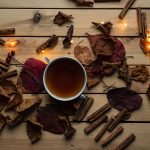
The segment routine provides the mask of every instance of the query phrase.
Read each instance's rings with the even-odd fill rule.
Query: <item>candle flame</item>
[[[5,42],[5,46],[9,48],[14,48],[21,42],[19,40],[13,39],[9,39]]]
[[[42,53],[46,52],[44,51],[46,50],[42,50]]]

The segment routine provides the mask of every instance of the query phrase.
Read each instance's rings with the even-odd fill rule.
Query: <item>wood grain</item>
[[[59,9],[39,9],[41,10],[35,9],[0,9],[1,19],[0,28],[16,28],[16,32],[15,36],[48,36],[54,34],[62,36],[65,36],[67,31],[68,30],[66,26],[70,25],[72,23],[67,23],[61,27],[58,26],[52,23],[53,17],[54,16],[58,13]],[[106,21],[111,21],[114,25],[111,33],[112,35],[121,36],[138,36],[137,18],[136,11],[137,10],[130,10],[124,19],[125,20],[120,20],[118,19],[118,15],[120,12],[120,10],[114,9],[112,14],[112,9],[99,9],[101,10],[95,9],[78,9],[78,11],[74,9],[64,9],[61,11],[68,14],[72,14],[74,18],[73,23],[75,27],[74,32],[74,36],[83,36],[86,32],[91,31],[90,34],[94,34],[99,33],[101,32],[96,29],[95,29],[91,23],[92,21],[99,22]],[[39,24],[34,24],[32,20],[33,16],[36,11],[39,11],[42,15],[43,16]],[[148,23],[150,22],[150,12],[149,10],[145,10],[147,13]],[[150,27],[149,24],[148,24],[148,28]]]
[[[24,0],[13,0],[13,3],[12,0],[7,0],[3,1],[0,1],[0,7],[3,8],[88,8],[86,7],[77,7],[75,3],[74,3],[70,0],[61,0],[61,3],[60,0],[55,0],[55,2],[52,2],[48,0],[43,0],[41,3],[41,0],[32,0],[28,1]],[[123,8],[126,3],[129,0],[121,0],[121,2],[116,2],[102,3],[98,3],[94,4],[93,8]],[[146,7],[146,8],[150,6],[150,1],[148,0],[137,0],[133,6],[132,7],[132,8],[141,7]]]

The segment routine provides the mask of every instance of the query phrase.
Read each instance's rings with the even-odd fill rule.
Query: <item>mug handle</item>
[[[48,57],[45,57],[45,61],[49,64],[51,62]]]

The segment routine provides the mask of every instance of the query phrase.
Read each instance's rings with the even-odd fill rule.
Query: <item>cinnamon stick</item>
[[[14,34],[15,32],[15,28],[8,28],[4,29],[0,29],[0,34]]]
[[[14,70],[6,73],[4,73],[0,75],[0,80],[5,79],[16,76],[18,74],[17,71],[18,70]]]
[[[130,0],[126,3],[125,7],[124,7],[119,15],[119,18],[122,19],[123,19],[126,14],[135,1],[136,0]]]
[[[142,22],[142,35],[145,39],[146,38],[147,24],[146,13],[144,11],[141,15],[142,20],[141,18]]]
[[[77,5],[80,6],[87,6],[92,7],[94,2],[92,1],[94,0],[87,0],[89,1],[85,0],[73,0],[76,1]]]
[[[101,124],[109,118],[107,117],[109,116],[105,115],[103,116],[88,126],[84,129],[84,131],[87,135],[88,134],[90,133],[94,130]]]
[[[1,64],[0,63],[0,67],[3,71],[7,71],[8,69],[9,68],[5,66]]]
[[[4,66],[8,67],[9,65],[6,61],[0,58],[0,64],[4,65]]]
[[[116,129],[105,139],[101,142],[101,145],[104,146],[108,145],[111,141],[112,141],[123,132],[123,128],[121,125],[120,127]]]
[[[95,138],[95,141],[98,142],[102,137],[108,129],[108,128],[110,125],[110,123],[111,125],[114,120],[113,118],[110,118],[108,121],[103,127],[100,131]]]
[[[116,150],[122,150],[127,147],[130,143],[134,141],[136,137],[134,134],[131,134],[126,138],[115,148],[113,149]]]
[[[87,117],[87,121],[92,122],[94,121],[103,115],[109,110],[111,109],[111,107],[109,103],[106,104],[93,113],[89,116]]]
[[[137,15],[138,27],[138,31],[141,36],[142,33],[142,21],[141,12],[141,8],[139,6],[137,9]]]
[[[109,126],[108,130],[111,132],[119,123],[122,119],[127,113],[128,112],[127,108],[125,108],[120,112],[119,112],[116,118],[115,118],[113,123]]]

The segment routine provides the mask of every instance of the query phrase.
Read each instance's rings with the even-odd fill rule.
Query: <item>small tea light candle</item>
[[[14,48],[21,42],[19,40],[13,39],[8,39],[5,43],[5,47],[10,48]]]

